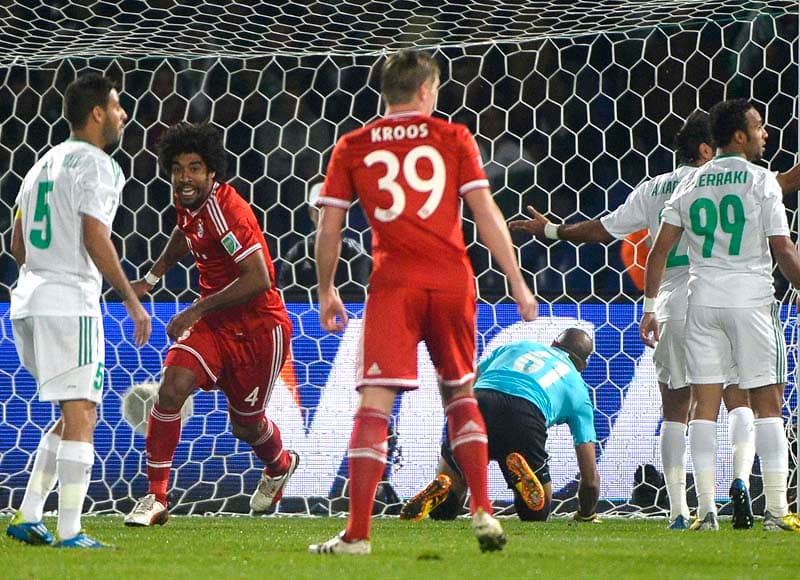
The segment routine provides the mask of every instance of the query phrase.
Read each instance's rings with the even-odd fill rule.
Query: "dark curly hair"
[[[226,154],[221,133],[217,128],[207,123],[194,124],[186,122],[181,122],[167,129],[162,136],[157,146],[158,160],[162,168],[168,175],[171,171],[171,166],[177,156],[187,153],[196,153],[202,158],[209,171],[215,173],[218,180],[223,180],[227,166],[226,161]]]
[[[701,144],[713,145],[708,113],[698,110],[689,115],[684,124],[675,136],[675,151],[678,164],[695,164],[700,158],[700,153],[699,148]]]
[[[730,144],[737,130],[748,134],[748,129],[747,112],[755,106],[748,99],[735,99],[721,102],[712,107],[710,114],[711,131],[717,147],[724,147]]]

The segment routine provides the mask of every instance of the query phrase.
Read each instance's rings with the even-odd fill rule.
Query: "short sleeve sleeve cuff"
[[[483,188],[489,188],[490,184],[488,179],[477,179],[466,183],[460,186],[459,190],[459,194],[463,196],[472,191]]]
[[[320,196],[316,201],[314,205],[319,207],[322,206],[329,206],[336,207],[344,209],[349,209],[351,202],[340,198],[341,197],[324,196]]]
[[[677,209],[676,209],[670,205],[664,207],[662,215],[662,222],[678,227],[684,227],[681,221],[680,214]]]
[[[599,221],[607,232],[616,239],[623,239],[631,233],[620,228],[616,218],[615,212],[611,213],[601,217]]]

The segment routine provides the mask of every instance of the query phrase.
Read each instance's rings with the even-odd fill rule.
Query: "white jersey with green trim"
[[[684,228],[684,238],[688,240],[689,274],[689,305],[734,308],[763,306],[774,302],[773,267],[768,240],[769,236],[789,236],[789,228],[780,185],[772,172],[747,161],[742,155],[720,155],[685,178],[665,206],[662,219],[667,223]]]
[[[110,229],[120,201],[120,196],[125,180],[120,167],[111,157],[100,149],[84,141],[70,139],[54,147],[43,156],[26,175],[16,200],[20,213],[26,259],[11,297],[10,313],[12,320],[32,316],[100,316],[100,298],[102,286],[102,276],[86,250],[83,240],[82,217],[86,215],[97,219]]]
[[[655,239],[659,228],[664,205],[686,175],[697,168],[682,165],[672,171],[643,182],[633,190],[624,203],[609,214],[599,219],[609,234],[618,239],[623,239],[632,233],[647,228],[651,240]],[[688,258],[686,254],[687,243],[684,235],[669,254],[665,272],[656,301],[656,318],[660,321],[685,319],[687,306],[687,285],[689,277]]]

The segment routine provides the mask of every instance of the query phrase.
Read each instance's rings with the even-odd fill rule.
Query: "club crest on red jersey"
[[[196,232],[198,237],[202,238],[204,234],[202,219],[198,219],[197,224]]]

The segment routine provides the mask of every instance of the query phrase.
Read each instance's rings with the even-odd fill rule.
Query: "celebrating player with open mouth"
[[[197,387],[206,390],[220,388],[227,397],[233,436],[252,445],[253,451],[266,466],[249,506],[255,511],[266,511],[281,497],[284,487],[299,463],[298,454],[284,449],[278,427],[265,416],[265,409],[289,349],[291,325],[283,302],[275,286],[275,273],[264,237],[251,208],[232,186],[220,181],[225,169],[225,152],[220,134],[211,126],[183,123],[167,129],[158,147],[160,165],[170,175],[179,219],[167,246],[144,279],[133,283],[140,296],[152,289],[166,272],[191,250],[199,272],[200,298],[170,320],[166,333],[175,341],[165,358],[161,385],[149,419],[146,442],[149,491],[125,518],[126,526],[147,526],[164,523],[168,520],[167,492],[171,463],[181,432],[180,411],[185,400]]]

